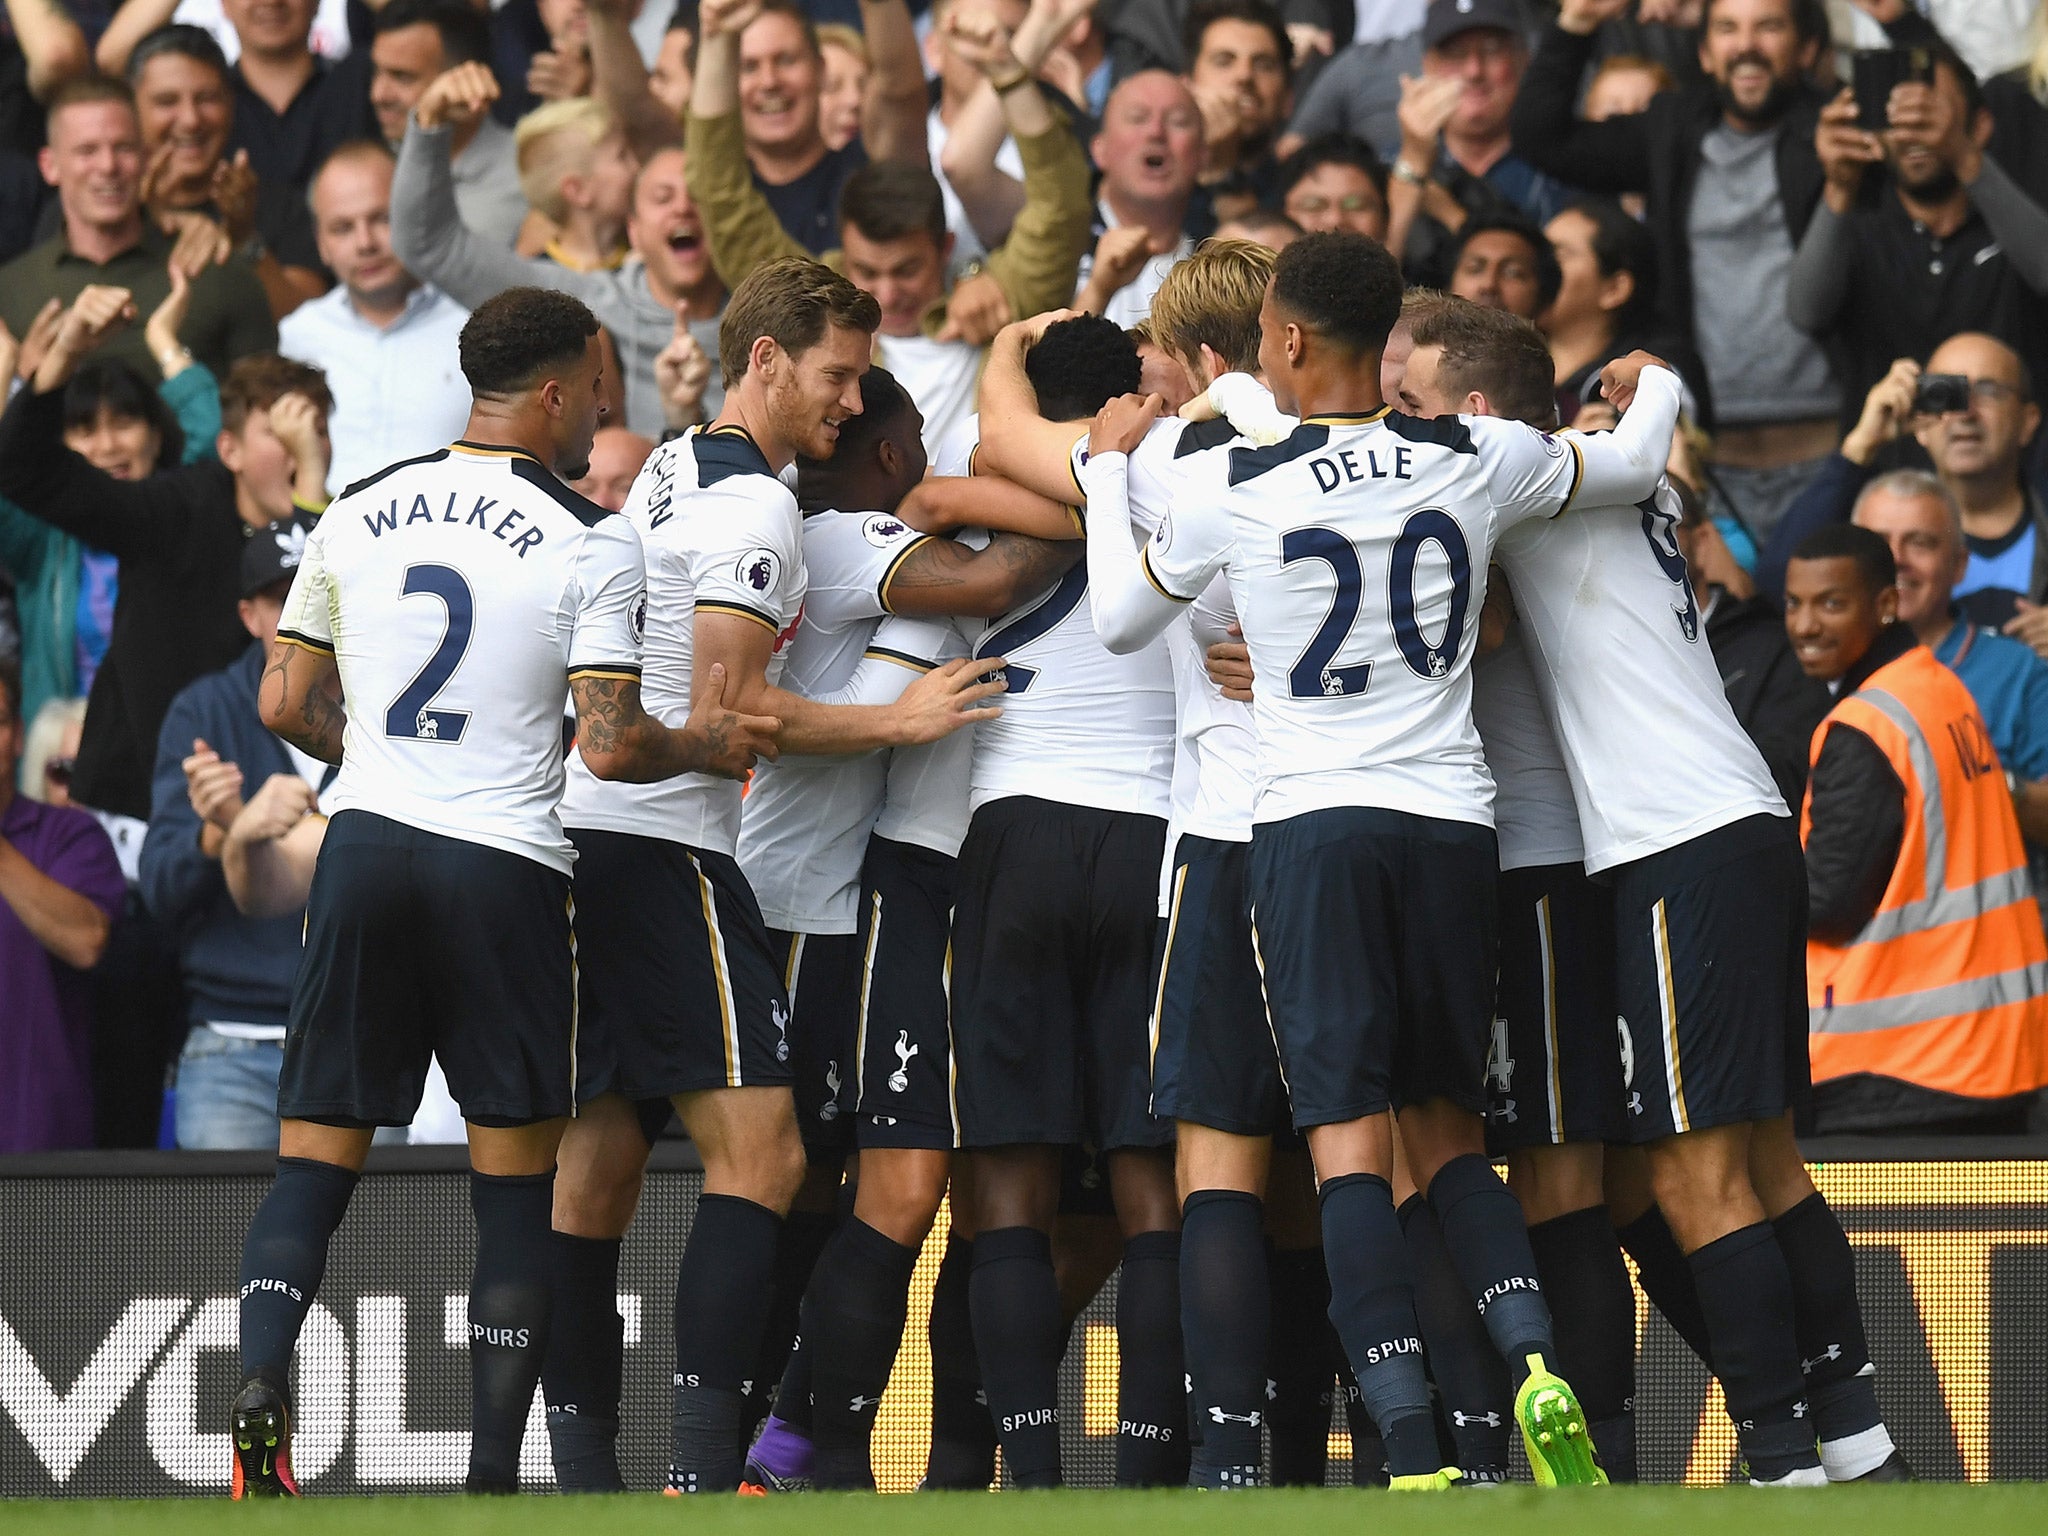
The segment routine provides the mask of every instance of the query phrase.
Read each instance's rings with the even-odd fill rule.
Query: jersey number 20
[[[1441,509],[1415,511],[1406,521],[1392,549],[1388,581],[1390,626],[1406,665],[1419,677],[1436,681],[1447,677],[1460,648],[1470,597],[1470,548],[1457,522]],[[1329,564],[1336,579],[1329,611],[1289,672],[1290,694],[1298,698],[1358,696],[1369,690],[1372,662],[1336,666],[1335,659],[1357,622],[1362,604],[1363,570],[1357,548],[1341,534],[1327,527],[1313,526],[1284,533],[1281,548],[1283,566],[1311,558]],[[1450,603],[1441,635],[1434,643],[1424,635],[1417,615],[1416,566],[1423,546],[1434,541],[1444,553],[1451,582]]]
[[[467,712],[431,708],[433,698],[447,684],[465,656],[474,628],[474,607],[471,587],[460,572],[445,565],[419,564],[406,569],[400,596],[429,595],[440,598],[446,609],[446,625],[441,640],[415,677],[393,702],[385,716],[385,734],[392,738],[456,743],[462,739],[470,717]]]

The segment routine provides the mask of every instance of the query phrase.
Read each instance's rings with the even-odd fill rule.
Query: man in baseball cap
[[[1571,189],[1539,172],[1513,152],[1508,124],[1529,49],[1524,20],[1516,0],[1432,0],[1423,25],[1423,70],[1420,79],[1403,79],[1400,113],[1402,148],[1394,163],[1389,193],[1393,232],[1404,226],[1403,209],[1412,209],[1413,233],[1404,252],[1411,279],[1447,287],[1450,274],[1443,269],[1453,225],[1462,222],[1446,205],[1453,202],[1466,216],[1517,214],[1542,226],[1570,200]]]
[[[246,532],[240,556],[238,613],[253,642],[235,663],[193,681],[172,699],[158,738],[151,786],[151,815],[140,858],[140,889],[152,913],[179,937],[180,965],[191,1014],[175,1082],[175,1129],[179,1147],[276,1149],[276,1095],[289,998],[301,948],[303,893],[297,884],[272,878],[280,845],[290,848],[334,770],[296,751],[264,728],[256,708],[260,678],[313,518],[302,515]],[[282,884],[293,887],[284,898],[267,893]]]

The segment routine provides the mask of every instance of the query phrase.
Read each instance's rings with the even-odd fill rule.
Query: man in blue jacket
[[[272,735],[260,722],[256,703],[260,676],[305,539],[300,526],[283,523],[250,536],[242,552],[239,618],[254,640],[239,660],[188,685],[171,702],[159,737],[153,774],[151,818],[141,857],[141,889],[150,910],[176,933],[192,1024],[178,1065],[175,1127],[180,1148],[273,1148],[277,1145],[276,1093],[291,990],[302,946],[303,906],[265,918],[243,915],[222,861],[237,821],[288,828],[314,809],[319,791],[335,772]]]

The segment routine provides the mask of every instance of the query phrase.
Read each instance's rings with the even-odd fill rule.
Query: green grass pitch
[[[1398,1497],[1370,1492],[1289,1490],[1239,1494],[1070,1492],[877,1497],[812,1495],[772,1499],[691,1499],[687,1504],[643,1494],[603,1498],[458,1499],[446,1498],[313,1499],[295,1503],[233,1506],[218,1500],[0,1503],[0,1531],[10,1536],[101,1536],[140,1531],[152,1536],[385,1536],[558,1536],[572,1528],[582,1536],[983,1536],[1232,1536],[1261,1531],[1358,1531],[1363,1536],[1483,1536],[1540,1531],[1546,1536],[1838,1536],[2038,1536],[2048,1529],[2048,1484],[1928,1485],[1791,1491],[1652,1488],[1545,1492],[1527,1488]]]

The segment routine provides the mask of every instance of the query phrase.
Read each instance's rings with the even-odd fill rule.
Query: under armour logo
[[[1809,1373],[1817,1366],[1828,1361],[1841,1359],[1844,1353],[1842,1345],[1832,1342],[1825,1350],[1811,1360],[1801,1359],[1802,1372]]]
[[[1270,1402],[1277,1401],[1278,1394],[1277,1387],[1277,1381],[1271,1378],[1266,1379],[1266,1399]]]
[[[1793,1418],[1798,1419],[1804,1419],[1808,1412],[1808,1404],[1806,1400],[1798,1400],[1793,1406]]]
[[[899,1094],[904,1093],[909,1085],[907,1070],[910,1061],[920,1053],[920,1048],[910,1043],[907,1030],[899,1031],[899,1038],[893,1048],[899,1062],[899,1067],[888,1076],[887,1085],[890,1091]]]
[[[849,1411],[857,1414],[862,1412],[868,1407],[878,1404],[881,1398],[862,1395],[856,1395],[850,1399]]]
[[[1631,1092],[1628,1098],[1627,1109],[1629,1114],[1636,1116],[1642,1116],[1645,1112],[1640,1092]]]
[[[1512,1125],[1518,1121],[1517,1101],[1511,1098],[1501,1100],[1498,1104],[1489,1107],[1487,1113],[1488,1119]]]
[[[1451,1417],[1455,1427],[1465,1427],[1473,1425],[1483,1425],[1490,1428],[1499,1428],[1503,1422],[1502,1415],[1496,1411],[1489,1411],[1483,1414],[1470,1414],[1460,1410],[1452,1410]]]
[[[1256,1411],[1246,1415],[1231,1414],[1218,1406],[1211,1406],[1208,1411],[1211,1421],[1217,1424],[1238,1423],[1256,1427],[1262,1422],[1262,1415]]]

